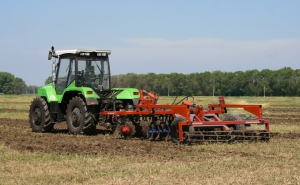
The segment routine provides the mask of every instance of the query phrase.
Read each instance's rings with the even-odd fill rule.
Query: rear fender
[[[101,98],[94,92],[92,88],[86,87],[69,87],[65,89],[63,93],[64,100],[66,99],[70,99],[75,96],[79,96],[83,98],[85,101],[87,106],[88,105],[98,105],[98,100],[96,100]]]
[[[111,90],[122,90],[122,92],[117,95],[117,99],[120,100],[132,100],[133,104],[133,105],[137,105],[139,103],[140,97],[140,93],[138,89],[134,88],[114,88]]]

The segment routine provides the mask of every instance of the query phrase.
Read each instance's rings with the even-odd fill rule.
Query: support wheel
[[[186,119],[182,116],[179,116],[173,120],[170,127],[171,131],[171,137],[173,142],[178,144],[180,143],[179,138],[178,127],[178,123],[183,121]]]
[[[235,130],[245,130],[245,125],[243,124],[238,124],[234,125],[228,125],[226,126],[231,127]],[[227,115],[223,120],[224,121],[234,121],[239,120],[237,118],[231,115]]]
[[[50,114],[49,109],[47,103],[44,99],[40,97],[35,97],[31,103],[29,113],[29,122],[33,132],[49,132],[53,129],[53,125],[54,124],[50,123]]]
[[[72,98],[69,102],[67,109],[66,115],[66,119],[69,131],[69,133],[74,134],[89,134],[95,131],[96,126],[95,125],[95,116],[93,112],[88,110],[85,103],[83,99],[77,96]]]

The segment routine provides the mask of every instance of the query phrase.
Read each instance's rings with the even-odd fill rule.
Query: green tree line
[[[289,67],[285,67],[277,70],[264,69],[260,71],[255,69],[253,70],[230,72],[225,72],[219,71],[184,74],[180,73],[160,74],[150,73],[144,74],[126,73],[128,74],[113,75],[111,78],[112,87],[129,87],[153,91],[162,96],[190,95],[193,96],[262,96],[300,96],[300,69],[293,69]],[[34,94],[37,92],[38,86],[27,86],[23,80],[7,72],[0,72],[0,93],[11,94]],[[53,78],[49,77],[45,80],[45,84],[51,83],[52,79]]]
[[[260,71],[255,69],[253,70],[230,72],[225,72],[219,71],[185,74],[180,73],[162,74],[149,73],[147,74],[138,74],[130,73],[122,75],[113,75],[111,78],[112,87],[132,87],[149,91],[153,91],[162,96],[190,95],[195,96],[258,96],[300,96],[300,69],[293,70],[289,67],[285,67],[278,70],[274,70],[264,69]]]
[[[38,86],[31,86],[33,85],[27,86],[24,80],[20,78],[16,77],[12,74],[7,72],[0,72],[0,93],[9,94],[34,94],[37,92]]]

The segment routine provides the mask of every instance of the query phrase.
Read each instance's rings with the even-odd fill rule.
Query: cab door
[[[75,58],[61,58],[59,64],[59,68],[56,83],[56,93],[59,95],[61,95],[65,88],[71,83],[75,80]]]

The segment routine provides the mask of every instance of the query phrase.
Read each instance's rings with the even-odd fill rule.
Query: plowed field
[[[74,135],[68,134],[66,123],[55,124],[54,130],[50,133],[36,133],[32,132],[27,119],[29,103],[25,102],[16,103],[12,102],[6,103],[1,102],[0,111],[0,184],[289,184],[300,184],[300,117],[300,108],[284,107],[269,107],[264,110],[264,117],[270,120],[272,133],[270,142],[264,143],[211,144],[195,145],[179,145],[168,142],[153,142],[137,138],[126,140],[108,134],[98,126],[96,135]]]
[[[292,124],[299,125],[300,123],[300,108],[296,107],[272,107],[264,109],[264,118],[270,120],[271,124]]]
[[[104,131],[100,129],[97,129],[98,133],[92,136],[82,135],[72,135],[68,134],[66,123],[57,124],[51,133],[33,133],[29,127],[29,124],[27,120],[0,119],[0,140],[5,143],[6,146],[12,149],[20,151],[28,151],[33,152],[35,151],[52,152],[63,154],[105,154],[110,153],[124,156],[139,155],[151,157],[153,155],[157,156],[157,154],[164,155],[163,151],[167,148],[175,148],[181,150],[185,147],[166,142],[152,142],[145,140],[137,139],[125,140],[121,138],[114,137],[111,135],[106,135]]]
[[[171,149],[176,149],[176,152],[183,150],[188,153],[191,150],[189,146],[181,145],[176,145],[170,142],[153,142],[137,138],[126,140],[106,134],[105,130],[101,130],[101,128],[97,128],[97,134],[91,136],[85,135],[72,135],[68,134],[67,127],[65,123],[56,124],[54,130],[50,133],[33,133],[29,127],[29,124],[27,120],[10,119],[0,119],[0,140],[5,143],[6,146],[12,149],[20,151],[28,151],[32,152],[36,151],[53,152],[64,154],[103,154],[112,153],[118,155],[128,156],[135,155],[147,156],[150,157],[160,155],[163,157],[166,154],[163,152],[166,148]],[[285,139],[300,139],[300,133],[272,133],[272,139],[284,138]]]
[[[178,146],[169,142],[151,142],[147,140],[142,140],[138,138],[132,139],[130,141],[108,135],[107,132],[99,127],[97,127],[97,134],[91,136],[73,135],[68,134],[66,123],[60,123],[55,125],[54,130],[50,133],[32,133],[27,120],[4,118],[0,118],[0,140],[5,143],[6,146],[19,151],[29,151],[33,152],[36,151],[53,152],[65,154],[103,154],[110,153],[127,156],[130,155],[146,155],[150,157],[152,155],[156,156],[157,154],[164,155],[163,151],[167,148],[176,148],[176,150],[182,150],[189,151],[189,147],[182,145]],[[280,123],[291,124],[300,124],[300,108],[269,108],[265,110],[265,118],[270,120],[272,125]],[[276,133],[272,132],[272,139],[281,138],[291,139],[300,138],[300,133]],[[17,112],[28,113],[28,110],[7,109],[5,107],[2,112],[10,113]],[[279,115],[278,113],[285,113],[284,116]]]

